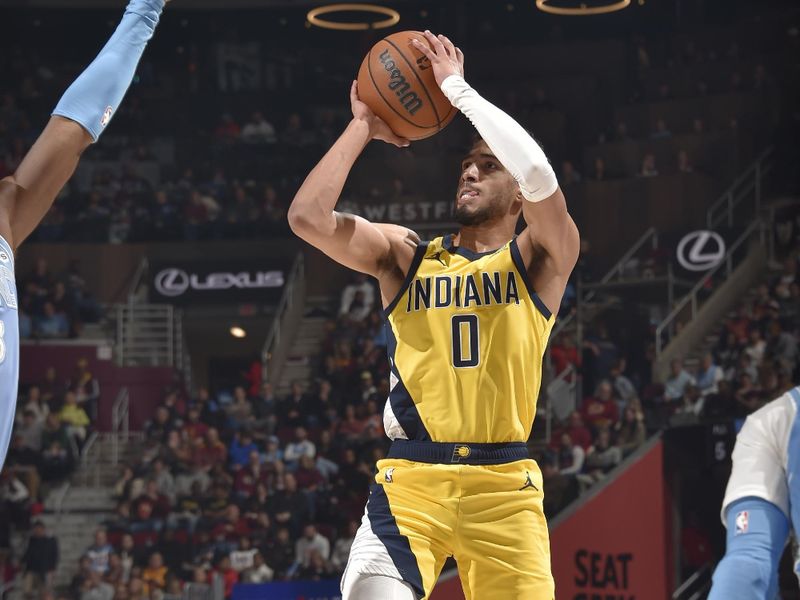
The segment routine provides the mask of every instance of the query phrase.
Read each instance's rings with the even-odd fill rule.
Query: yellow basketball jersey
[[[386,311],[391,390],[384,412],[384,422],[388,437],[439,442],[499,443],[527,441],[533,424],[542,374],[542,361],[554,318],[532,288],[515,239],[494,251],[479,254],[452,245],[452,235],[419,245],[403,286]]]

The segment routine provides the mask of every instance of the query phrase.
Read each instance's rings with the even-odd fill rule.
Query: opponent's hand
[[[354,119],[363,121],[368,124],[371,139],[377,139],[394,145],[398,147],[406,147],[410,145],[409,140],[398,136],[391,130],[385,122],[381,119],[362,101],[358,98],[358,82],[354,80],[351,86],[350,94],[351,108]]]
[[[416,39],[412,39],[412,44],[429,59],[432,65],[436,82],[440,86],[445,79],[451,75],[455,75],[464,76],[464,56],[462,51],[458,48],[444,35],[440,35],[436,36],[426,29],[424,35],[430,44],[430,47]]]

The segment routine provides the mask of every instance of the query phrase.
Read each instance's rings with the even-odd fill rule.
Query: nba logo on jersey
[[[113,110],[112,106],[107,106],[101,119],[101,125],[104,129],[110,121],[113,114]]]
[[[748,511],[741,511],[736,515],[735,522],[735,535],[739,535],[747,533],[749,524],[749,515]]]
[[[388,483],[393,483],[393,474],[395,467],[391,467],[386,470],[385,477],[385,482]]]

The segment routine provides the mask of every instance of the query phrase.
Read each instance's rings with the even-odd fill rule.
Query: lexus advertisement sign
[[[160,303],[187,304],[221,304],[233,302],[277,302],[280,298],[288,271],[285,264],[277,264],[273,261],[240,260],[227,260],[223,261],[176,261],[152,262],[150,266],[150,301]]]

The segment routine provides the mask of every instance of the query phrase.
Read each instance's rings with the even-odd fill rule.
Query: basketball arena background
[[[702,598],[725,545],[719,514],[735,434],[745,416],[800,381],[798,370],[800,212],[798,179],[800,6],[790,1],[705,0],[563,1],[396,1],[368,8],[325,11],[310,24],[308,11],[328,4],[295,0],[175,0],[167,7],[124,104],[103,139],[86,153],[76,174],[18,257],[22,359],[16,432],[0,484],[0,595],[4,598],[339,598],[338,583],[363,508],[375,462],[387,451],[381,414],[389,383],[385,344],[375,283],[340,268],[290,234],[285,213],[297,186],[349,120],[348,87],[369,47],[390,32],[412,29],[446,33],[464,50],[468,81],[531,130],[549,155],[582,236],[582,252],[553,330],[530,448],[543,470],[558,600]],[[2,0],[0,46],[0,177],[12,172],[45,123],[62,90],[94,56],[118,22],[122,0]],[[404,150],[371,143],[348,182],[340,207],[376,220],[406,224],[426,238],[454,230],[450,210],[462,152],[471,137],[467,121],[461,115],[441,133]],[[447,564],[433,598],[463,598],[454,564]],[[781,575],[782,599],[799,598],[787,550]],[[384,25],[347,31],[330,27],[344,22]],[[606,4],[617,11],[589,15]]]

